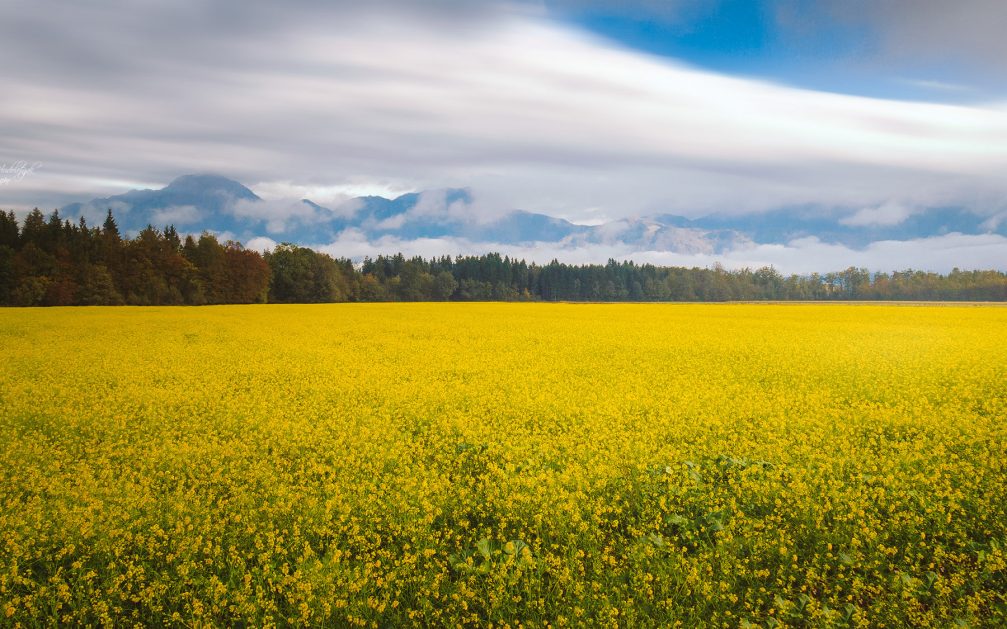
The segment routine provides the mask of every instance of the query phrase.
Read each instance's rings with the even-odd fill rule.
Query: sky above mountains
[[[0,207],[56,207],[140,188],[161,188],[183,173],[218,173],[249,185],[282,223],[303,197],[329,208],[366,194],[389,196],[434,189],[465,188],[472,194],[465,210],[488,221],[517,208],[590,226],[655,215],[734,217],[744,222],[797,207],[853,224],[884,226],[886,238],[834,256],[827,239],[774,243],[796,267],[859,261],[856,252],[888,247],[901,251],[882,261],[897,266],[922,266],[949,246],[947,233],[920,234],[887,229],[948,208],[973,215],[992,228],[953,243],[963,267],[1007,257],[1007,241],[995,231],[1007,214],[1007,83],[1003,63],[1007,4],[986,0],[946,3],[933,0],[740,2],[736,0],[484,2],[454,0],[352,2],[170,1],[71,3],[15,0],[0,5],[0,57],[5,61],[0,116],[0,168]],[[739,249],[722,254],[735,264],[759,261]],[[601,245],[577,250],[580,257],[609,256]]]

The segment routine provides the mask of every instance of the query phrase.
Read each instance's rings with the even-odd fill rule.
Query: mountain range
[[[158,228],[172,223],[181,232],[197,233],[209,231],[245,242],[257,237],[306,245],[329,244],[349,230],[373,242],[386,237],[402,240],[425,238],[456,238],[478,243],[515,245],[542,242],[573,246],[600,244],[629,246],[640,251],[665,251],[715,254],[752,244],[784,244],[799,238],[814,237],[821,241],[858,248],[880,240],[911,240],[955,232],[967,234],[995,233],[1007,236],[1007,221],[981,216],[959,208],[934,208],[921,212],[909,212],[897,207],[880,207],[853,213],[847,208],[794,207],[747,215],[712,214],[698,219],[669,214],[612,221],[599,225],[582,225],[546,215],[519,210],[485,215],[467,189],[445,189],[405,194],[392,199],[376,196],[360,196],[330,208],[307,199],[280,202],[265,200],[237,181],[214,175],[184,175],[160,189],[133,190],[119,195],[64,206],[60,212],[65,216],[82,215],[94,220],[111,208],[121,229],[130,234],[150,224]]]

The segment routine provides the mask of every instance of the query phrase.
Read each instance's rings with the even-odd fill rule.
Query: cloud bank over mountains
[[[213,175],[186,175],[159,189],[146,189],[64,206],[60,214],[71,219],[82,215],[94,225],[112,208],[121,229],[134,233],[149,224],[160,227],[172,223],[183,233],[213,232],[223,239],[235,239],[256,250],[268,250],[283,242],[291,242],[359,261],[362,257],[398,253],[428,257],[495,252],[543,263],[556,259],[576,263],[602,262],[610,258],[668,265],[703,266],[722,264],[730,268],[774,266],[785,272],[807,273],[862,266],[874,269],[920,268],[947,271],[954,267],[997,268],[1007,251],[1007,220],[995,220],[958,208],[932,208],[910,214],[901,206],[865,208],[851,215],[840,212],[824,213],[819,209],[795,207],[753,215],[714,214],[695,219],[673,214],[660,214],[639,218],[623,218],[592,225],[577,224],[558,217],[516,209],[502,212],[483,212],[477,196],[469,189],[439,189],[391,197],[369,196],[346,199],[331,209],[309,200],[266,200],[236,181]]]

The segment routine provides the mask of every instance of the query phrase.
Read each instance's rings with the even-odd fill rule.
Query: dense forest
[[[397,255],[365,259],[360,265],[303,247],[283,243],[264,255],[231,241],[221,243],[211,234],[182,237],[173,226],[160,230],[149,226],[130,239],[121,234],[110,210],[101,228],[66,220],[55,211],[47,217],[36,208],[20,224],[13,212],[0,212],[0,305],[193,305],[226,303],[456,300],[645,301],[810,300],[940,300],[1007,301],[1007,274],[999,271],[953,271],[947,275],[911,270],[888,274],[853,268],[837,273],[783,276],[771,267],[730,271],[720,268],[662,267],[610,260],[606,265],[531,264],[495,254],[427,259]]]

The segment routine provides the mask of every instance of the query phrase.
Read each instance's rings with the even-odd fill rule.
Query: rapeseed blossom
[[[994,626],[1007,624],[1007,432],[1007,308],[775,305],[335,304],[310,306],[5,310],[0,320],[0,625],[77,624],[396,626]]]

